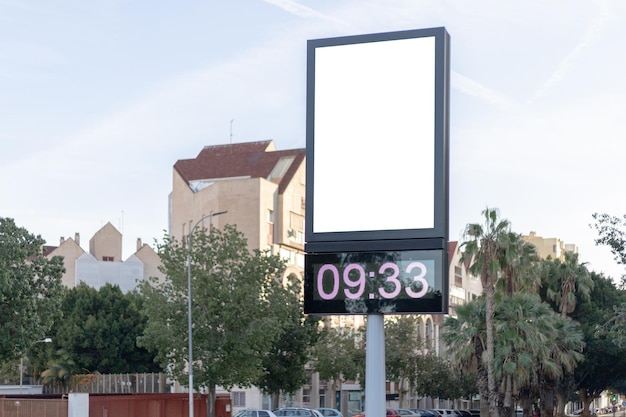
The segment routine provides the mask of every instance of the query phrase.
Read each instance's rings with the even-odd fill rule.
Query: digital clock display
[[[447,311],[447,301],[444,296],[443,268],[445,256],[443,250],[393,250],[387,251],[340,252],[307,254],[305,260],[305,313],[312,314],[427,313],[442,313]]]

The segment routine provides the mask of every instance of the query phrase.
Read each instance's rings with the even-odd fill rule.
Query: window
[[[311,390],[309,389],[304,388],[302,391],[302,398],[303,404],[307,406],[310,404],[311,400]]]
[[[455,280],[455,285],[458,287],[462,287],[463,285],[462,275],[462,271],[461,267],[457,266],[455,266],[454,276]]]
[[[233,391],[232,394],[233,402],[233,406],[236,407],[246,407],[245,400],[245,391]]]
[[[289,239],[298,243],[304,243],[304,216],[290,211],[289,227],[288,234]]]
[[[433,324],[430,318],[426,320],[425,329],[425,347],[429,349],[433,347]]]
[[[114,257],[110,256],[103,256],[102,260],[106,262],[112,262],[114,261]]]
[[[268,209],[268,215],[267,219],[268,223],[268,234],[267,241],[268,245],[270,245],[274,243],[274,211],[270,209]]]
[[[281,157],[274,167],[268,178],[270,181],[274,180],[278,180],[282,178],[285,174],[291,165],[295,158],[294,156],[288,156],[284,157]]]

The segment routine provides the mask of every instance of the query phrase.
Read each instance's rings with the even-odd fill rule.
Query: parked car
[[[234,417],[277,417],[271,410],[255,409],[250,409],[246,410],[242,410],[237,413],[236,413]]]
[[[416,413],[409,409],[396,409],[396,410],[400,416],[415,417],[419,417]]]
[[[436,412],[439,416],[440,417],[460,417],[456,410],[452,409],[433,409],[432,411]]]
[[[400,414],[398,414],[397,410],[387,408],[386,411],[386,417],[401,417]],[[365,412],[353,415],[353,417],[365,417]]]
[[[316,408],[315,410],[320,412],[324,417],[343,417],[343,415],[339,410],[331,408]]]
[[[278,417],[323,417],[321,413],[315,410],[304,408],[288,407],[286,408],[282,408],[274,411],[274,414]]]
[[[419,409],[411,409],[411,411],[421,417],[438,417],[438,414],[432,411],[433,410]]]
[[[470,409],[468,410],[472,415],[474,417],[480,417],[480,409]]]
[[[463,410],[459,409],[461,410],[454,410],[462,417],[473,417],[473,416],[469,410]]]

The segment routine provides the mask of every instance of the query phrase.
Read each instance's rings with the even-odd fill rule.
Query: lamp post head
[[[42,340],[40,341],[44,343],[48,343],[52,342],[52,339],[48,337]]]

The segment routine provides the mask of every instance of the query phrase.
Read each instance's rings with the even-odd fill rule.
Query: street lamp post
[[[193,356],[192,351],[193,347],[192,330],[192,296],[191,273],[191,251],[192,237],[195,230],[198,225],[208,218],[210,219],[209,223],[211,227],[213,217],[219,215],[227,213],[227,211],[222,211],[220,212],[211,212],[207,215],[203,216],[190,230],[188,238],[187,252],[188,280],[187,285],[188,283],[188,357],[189,393],[189,417],[194,417],[193,390]]]
[[[25,356],[21,355],[20,360],[20,394],[24,393],[23,392],[23,361],[24,357]],[[31,348],[34,344],[39,343],[48,343],[53,342],[51,338],[48,337],[41,340],[36,341],[31,344]]]

